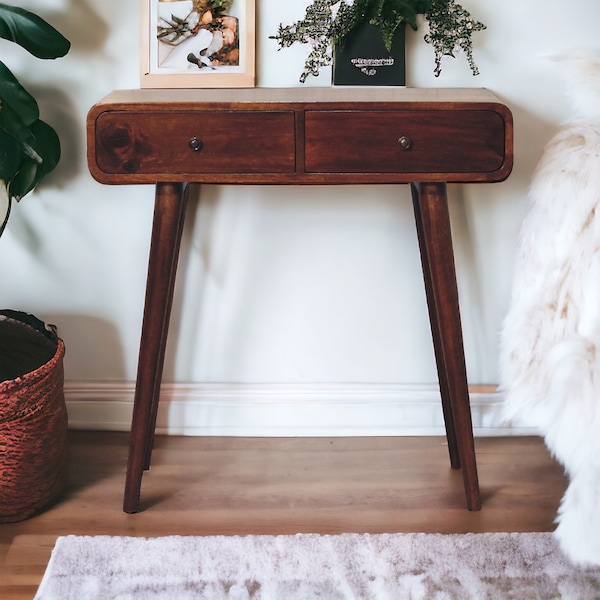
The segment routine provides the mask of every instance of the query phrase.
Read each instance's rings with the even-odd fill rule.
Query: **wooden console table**
[[[288,89],[253,89],[207,90],[138,90],[114,92],[90,109],[87,122],[89,168],[94,178],[104,184],[156,184],[154,218],[124,501],[124,512],[137,513],[143,472],[150,464],[174,284],[189,183],[242,184],[411,184],[420,250],[451,464],[452,468],[462,468],[467,505],[471,511],[481,508],[446,189],[447,182],[498,182],[509,176],[513,161],[513,128],[511,111],[485,89],[294,88]]]

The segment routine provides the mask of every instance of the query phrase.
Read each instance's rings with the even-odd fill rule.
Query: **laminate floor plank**
[[[35,517],[19,523],[0,524],[0,599],[9,600],[32,598],[42,577],[56,537],[63,535],[119,535],[123,536],[285,534],[308,532],[331,534],[346,532],[434,532],[551,531],[566,481],[562,469],[550,456],[540,437],[477,438],[476,444],[483,508],[480,512],[467,511],[460,472],[450,469],[445,439],[433,437],[275,438],[193,437],[157,436],[151,469],[144,474],[140,512],[131,516],[121,511],[128,443],[128,433],[71,431],[70,436],[72,460],[67,489],[54,504]]]

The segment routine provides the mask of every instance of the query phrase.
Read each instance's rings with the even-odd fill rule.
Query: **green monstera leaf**
[[[70,42],[59,32],[49,24],[38,16],[24,9],[0,3],[0,37],[14,42],[21,46],[37,58],[46,59],[53,59],[66,55],[70,48]]]
[[[18,200],[34,189],[41,179],[48,173],[55,168],[59,160],[61,151],[59,138],[54,129],[42,120],[37,120],[32,126],[33,138],[30,144],[26,144],[26,151],[22,159],[20,168],[9,184],[9,195]]]
[[[57,166],[61,151],[58,135],[52,127],[39,119],[39,109],[36,100],[22,85],[6,65],[0,61],[0,181],[3,188],[1,196],[6,207],[0,216],[0,236],[6,226],[10,213],[12,200],[19,200],[35,188],[42,178]],[[61,33],[40,17],[22,8],[0,3],[0,37],[16,43],[39,59],[54,59],[64,56],[70,50],[70,43]]]

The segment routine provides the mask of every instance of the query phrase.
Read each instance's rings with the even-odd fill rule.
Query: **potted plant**
[[[64,486],[68,466],[67,419],[63,388],[63,365],[64,345],[54,329],[31,315],[17,311],[2,310],[0,317],[0,522],[16,521],[29,517],[55,497]],[[60,141],[54,129],[39,119],[38,104],[0,60],[0,211],[0,235],[5,231],[13,200],[18,201],[35,188],[41,179],[57,165],[60,155]],[[39,16],[20,8],[0,3],[0,37],[16,43],[38,58],[49,59],[65,56],[71,43]]]
[[[332,64],[333,49],[344,46],[362,27],[369,26],[377,30],[387,51],[391,52],[395,34],[402,33],[407,25],[414,30],[418,30],[418,15],[423,15],[430,27],[423,39],[433,46],[435,54],[435,75],[440,76],[442,56],[453,56],[457,49],[464,51],[473,76],[479,73],[473,57],[472,33],[486,29],[484,24],[472,18],[469,12],[453,0],[314,0],[306,9],[305,18],[289,25],[280,24],[277,34],[270,37],[277,41],[280,49],[288,47],[297,42],[307,44],[311,47],[299,80],[304,83],[309,75],[318,76],[320,68]]]

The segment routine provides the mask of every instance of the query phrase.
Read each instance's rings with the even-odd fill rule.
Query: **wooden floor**
[[[450,470],[445,440],[438,438],[234,438],[157,437],[151,470],[145,474],[142,489],[141,512],[131,516],[121,512],[128,434],[101,432],[71,432],[72,464],[68,487],[60,499],[40,515],[20,523],[0,525],[0,596],[1,600],[31,599],[40,581],[57,536],[71,534],[153,536],[171,535],[266,534],[365,532],[440,532],[551,531],[560,499],[566,484],[561,467],[551,459],[540,438],[478,438],[476,443],[483,508],[479,513],[466,510],[460,471]]]

